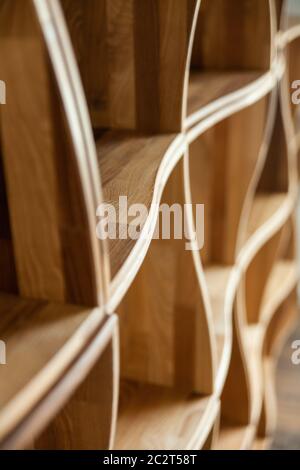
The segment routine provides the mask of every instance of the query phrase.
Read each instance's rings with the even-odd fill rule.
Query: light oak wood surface
[[[1,448],[142,449],[259,448],[269,442],[276,420],[273,377],[277,354],[295,315],[295,288],[298,278],[295,262],[295,234],[294,217],[297,195],[297,110],[289,104],[289,81],[298,74],[298,18],[286,17],[288,1],[264,0],[60,0],[0,1],[0,79],[7,81],[8,101],[0,110],[0,332],[7,344],[9,365],[1,370],[0,411],[0,444]],[[149,212],[140,222],[140,232],[136,239],[99,240],[96,235],[97,208],[102,202],[118,209],[119,196],[128,196],[128,204],[145,204]],[[198,249],[193,234],[196,213],[189,207],[186,216],[188,240],[152,239],[160,214],[154,206],[160,203],[205,204],[204,248]],[[115,224],[123,235],[130,225]],[[187,240],[195,250],[185,249]]]

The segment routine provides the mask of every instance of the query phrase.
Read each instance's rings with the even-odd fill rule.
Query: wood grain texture
[[[135,204],[144,204],[150,210],[159,168],[167,151],[175,139],[175,134],[157,136],[138,134],[127,132],[112,132],[106,133],[96,140],[96,144],[102,180],[105,203],[113,205],[117,213],[116,239],[108,239],[108,244],[112,277],[114,277],[128,256],[137,240],[125,236],[130,226],[121,223],[126,215],[126,210],[124,205],[125,213],[121,213],[122,209],[119,205],[119,198],[126,196],[128,206]],[[141,222],[140,230],[142,230],[145,220]],[[133,218],[128,217],[128,225]]]
[[[223,71],[205,70],[203,71],[191,70],[189,80],[187,107],[187,116],[190,116],[215,101],[243,88],[258,79],[262,74],[258,71]]]
[[[3,157],[6,177],[18,286],[21,295],[33,298],[41,298],[93,305],[97,305],[99,301],[97,282],[102,283],[96,277],[93,247],[95,242],[90,230],[88,215],[90,210],[87,206],[76,154],[75,144],[71,137],[70,120],[62,101],[62,92],[54,77],[32,2],[26,2],[20,7],[19,2],[5,2],[1,3],[0,19],[1,23],[1,53],[2,61],[1,70],[10,91],[8,103],[2,111]],[[22,81],[16,78],[23,76]]]
[[[61,0],[61,2],[67,22],[70,35],[80,71],[84,89],[92,120],[95,125],[103,125],[108,119],[109,111],[108,84],[108,68],[101,66],[107,62],[108,54],[106,43],[106,35],[107,31],[106,18],[106,2],[99,0],[89,0],[84,2],[76,0]]]
[[[77,387],[81,384],[80,392],[75,392],[75,397],[81,397],[83,404],[86,396],[91,403],[93,396],[92,389],[97,396],[103,380],[107,385],[103,389],[102,398],[105,402],[105,407],[98,414],[98,432],[94,434],[99,446],[104,446],[113,439],[118,373],[117,350],[118,346],[115,316],[103,323],[98,312],[82,307],[38,301],[23,300],[18,297],[2,294],[0,302],[1,306],[1,335],[7,346],[7,367],[1,368],[1,381],[0,448],[11,449],[26,447],[49,423],[64,404],[68,401],[67,421],[71,427],[78,427],[75,435],[67,433],[69,428],[64,420],[54,420],[53,433],[48,435],[49,442],[56,448],[86,445],[85,436],[87,432],[86,423],[78,407],[74,406],[73,395]],[[86,377],[99,358],[98,366],[91,382]],[[112,354],[104,354],[102,362],[102,351],[110,342],[113,349],[108,349]],[[47,447],[46,441],[42,440],[41,447]],[[107,387],[111,380],[111,388]]]
[[[6,342],[8,354],[8,366],[0,369],[2,377],[1,396],[1,408],[13,397],[31,378],[35,374],[46,364],[86,318],[90,312],[79,307],[60,304],[51,304],[44,301],[30,301],[22,300],[17,297],[1,294],[0,298],[1,318],[1,338]],[[18,363],[23,363],[23,368],[17,367]],[[17,369],[19,374],[14,374]]]
[[[121,374],[126,378],[163,385],[174,386],[188,390],[204,393],[211,393],[213,389],[213,362],[210,330],[207,322],[205,304],[201,293],[198,276],[191,252],[185,249],[185,239],[173,239],[174,222],[171,222],[171,239],[156,239],[152,241],[146,257],[138,274],[118,310],[120,318],[121,354]],[[173,172],[165,189],[162,202],[171,205],[184,203],[183,184],[183,164],[179,163]],[[197,362],[205,361],[206,367],[196,367]],[[140,322],[135,322],[137,314]]]
[[[193,203],[205,203],[205,245],[202,251],[202,258],[204,262],[212,262],[230,264],[235,263],[237,237],[245,198],[255,168],[264,131],[266,107],[266,100],[262,99],[254,105],[226,119],[199,137],[190,147],[191,185]]]
[[[1,368],[1,418],[0,435],[2,440],[8,423],[6,408],[17,395],[22,393],[36,375],[48,364],[87,318],[91,311],[80,307],[61,304],[55,304],[44,301],[33,301],[23,300],[18,297],[2,293],[0,298],[1,318],[1,337],[6,344],[8,357],[6,367]],[[47,382],[51,381],[53,377],[50,373],[47,380],[39,383],[40,393],[47,387]],[[15,415],[19,413],[17,405],[10,413],[12,422]],[[36,390],[33,384],[31,396],[35,395]],[[23,405],[27,407],[25,399]]]
[[[192,30],[193,19],[199,3],[197,0],[183,0],[179,2],[168,0],[161,2],[157,0],[147,1],[130,0],[126,2],[101,0],[84,1],[64,0],[62,2],[85,88],[93,125],[96,128],[106,127],[124,129],[134,129],[152,132],[181,131],[184,110],[184,96],[187,79],[188,56]],[[172,87],[168,86],[172,80]],[[95,21],[98,16],[100,21]]]
[[[250,405],[251,399],[247,366],[247,362],[244,354],[242,330],[242,323],[240,315],[240,311],[236,302],[233,319],[233,342],[231,359],[228,372],[221,397],[221,434],[224,421],[225,430],[228,426],[232,427],[236,430],[236,426],[244,429],[248,427],[250,419]],[[232,403],[236,404],[233,408]],[[239,385],[237,388],[237,382]]]
[[[279,101],[277,108],[276,118],[271,141],[267,157],[260,180],[258,184],[258,191],[265,192],[287,192],[289,185],[288,157],[289,158],[287,147],[287,138],[285,132],[283,118],[283,104]]]

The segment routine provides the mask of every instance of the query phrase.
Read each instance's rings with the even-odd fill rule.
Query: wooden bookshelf
[[[281,345],[296,316],[296,288],[298,280],[295,246],[295,215],[298,187],[299,107],[290,104],[290,83],[299,77],[300,16],[288,0],[31,0],[3,0],[0,7],[0,80],[6,81],[8,101],[0,109],[0,337],[7,350],[7,365],[0,365],[0,448],[7,449],[261,449],[270,445],[276,424],[276,397],[274,371]],[[162,204],[188,206],[185,237],[154,237]],[[136,238],[125,238],[131,222],[123,223],[118,198],[126,196],[128,205],[144,204],[148,212],[140,220]],[[115,238],[106,237],[97,217],[102,202],[116,209]],[[195,204],[204,204],[204,246],[199,248],[193,235],[196,219]]]

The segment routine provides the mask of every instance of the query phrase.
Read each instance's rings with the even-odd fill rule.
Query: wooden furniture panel
[[[190,75],[188,91],[186,127],[189,127],[213,111],[232,105],[237,98],[242,99],[244,94],[256,88],[258,83],[269,70],[275,55],[273,40],[273,33],[275,18],[275,12],[272,1],[264,0],[254,0],[250,2],[234,0],[218,0],[212,1],[202,0],[196,25],[190,64]],[[257,32],[253,38],[253,28]]]
[[[215,69],[249,69],[266,70],[270,67],[271,43],[270,4],[268,0],[241,1],[237,0],[202,0],[200,8],[194,42],[192,58],[192,66],[197,67]],[[253,27],[257,33],[253,36]]]
[[[111,1],[107,0],[61,0],[78,61],[94,128],[133,129],[151,132],[177,132],[181,130],[184,110],[184,99],[187,77],[186,71],[192,32],[193,20],[199,6],[199,0],[183,0],[179,2],[168,0],[162,2],[158,0],[148,1],[129,0],[125,2],[118,0]]]
[[[235,262],[237,240],[240,221],[247,192],[256,167],[264,135],[268,105],[268,98],[264,98],[255,104],[224,120],[202,135],[190,146],[191,186],[194,203],[204,203],[206,212],[205,229],[205,246],[202,252],[202,257],[205,263],[218,263],[231,264]]]
[[[104,243],[97,240],[94,231],[94,221],[97,204],[101,202],[101,187],[92,132],[86,117],[84,97],[58,2],[30,1],[24,3],[3,1],[0,6],[0,34],[1,70],[8,92],[7,102],[1,109],[1,256],[1,269],[6,269],[6,273],[1,272],[1,339],[6,346],[7,364],[1,371],[0,448],[17,448],[31,445],[32,437],[40,433],[87,375],[92,363],[98,359],[112,334],[115,317],[107,318],[105,306],[108,275]],[[115,388],[113,395],[108,388],[105,392],[107,398],[103,418],[106,427],[113,419],[107,415],[109,407],[116,407]],[[82,414],[78,417],[70,405],[69,415],[85,434]],[[106,361],[106,368],[117,383],[118,366]],[[93,387],[97,388],[104,375],[94,375]],[[60,423],[57,427],[64,434],[63,427]],[[102,414],[100,409],[98,417],[100,422]],[[66,446],[72,445],[67,439]]]
[[[119,384],[117,375],[118,363],[118,340],[116,335],[116,331],[112,331],[112,336],[102,352],[100,357],[95,364],[87,376],[71,396],[65,406],[59,412],[48,426],[39,437],[35,441],[33,446],[37,449],[81,449],[85,450],[92,449],[107,449],[112,446],[114,438],[116,411]]]
[[[45,413],[37,415],[29,427],[26,423],[38,403],[46,398],[49,391],[59,384],[62,377],[67,376],[74,360],[84,349],[92,337],[95,326],[99,321],[99,312],[87,308],[71,305],[42,301],[24,300],[8,294],[1,294],[0,304],[1,314],[1,339],[5,341],[7,353],[7,365],[0,369],[1,377],[0,447],[5,448],[12,448],[27,445],[33,437],[35,428],[41,430],[68,397],[67,387],[57,396],[55,401],[48,403]],[[102,327],[104,332],[97,347],[96,358],[107,341],[106,337],[112,336],[112,320],[107,327]],[[88,372],[90,365],[86,363],[85,373],[81,370],[79,377],[81,382]],[[96,387],[104,378],[95,376],[92,387]],[[117,369],[110,367],[104,357],[105,367],[109,369],[109,373],[117,373]],[[72,419],[79,423],[79,418],[73,412],[74,416],[69,416],[68,421],[72,423]],[[105,426],[100,420],[102,413],[99,409],[99,425]],[[81,428],[87,430],[86,425],[81,420]],[[60,446],[65,442],[68,447],[71,441],[61,441]],[[105,406],[109,407],[108,397]],[[64,435],[64,429],[62,425],[62,431]]]
[[[0,448],[73,449],[239,449],[262,448],[269,444],[276,421],[276,399],[273,376],[280,345],[295,316],[297,273],[295,258],[295,212],[297,193],[298,110],[290,104],[290,81],[297,78],[299,24],[288,0],[62,0],[0,0],[0,79],[6,81],[7,101],[0,109],[0,338],[7,343],[8,365],[0,370]],[[170,235],[163,238],[161,204],[179,208],[180,221],[170,214]],[[205,204],[202,248],[195,206]],[[144,203],[145,213],[132,212],[124,222],[128,209]],[[109,221],[110,210],[116,210],[117,220]],[[183,230],[184,236],[175,236],[174,228]],[[126,206],[119,205],[125,195]],[[136,235],[128,238],[133,227]]]
[[[1,5],[1,71],[10,91],[8,103],[1,109],[1,123],[4,164],[16,265],[18,288],[21,296],[97,306],[102,296],[101,286],[104,282],[99,266],[102,262],[99,246],[92,230],[92,214],[97,208],[91,204],[90,194],[93,182],[87,175],[87,162],[81,163],[82,153],[80,138],[84,139],[78,116],[70,113],[76,113],[75,97],[71,97],[73,108],[67,103],[68,83],[61,84],[57,76],[59,59],[47,52],[34,7],[31,1],[22,4],[4,1]],[[78,119],[77,141],[72,141],[74,120]]]
[[[213,392],[215,346],[211,334],[211,326],[206,317],[205,297],[201,291],[201,281],[200,265],[192,259],[197,254],[187,250],[185,244],[189,242],[189,238],[175,240],[171,234],[171,240],[163,239],[152,240],[148,253],[137,276],[118,309],[120,319],[121,363],[121,375],[127,378],[163,385],[178,387],[207,394]],[[185,200],[183,184],[185,175],[183,161],[172,172],[164,191],[162,202],[171,206],[175,204],[182,206]],[[175,227],[183,230],[182,219],[171,220],[170,230],[172,234]],[[199,367],[200,357],[205,358],[205,367]],[[161,216],[158,223],[161,235],[163,222]],[[138,314],[139,321],[135,322]]]

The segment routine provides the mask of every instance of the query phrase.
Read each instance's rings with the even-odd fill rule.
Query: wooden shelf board
[[[218,363],[219,365],[222,357],[225,340],[226,319],[225,316],[225,301],[227,288],[230,275],[232,270],[232,266],[220,265],[211,265],[204,268],[205,276],[212,308],[214,326],[215,330],[217,347],[217,354]]]
[[[206,114],[204,108],[220,99],[224,102],[224,98],[250,84],[259,78],[263,72],[259,71],[212,71],[199,71],[191,69],[188,91],[187,108],[187,127],[190,127],[189,123],[193,120],[197,120],[196,115],[200,110],[202,118],[210,113],[208,108]],[[191,117],[195,114],[195,119]]]
[[[31,386],[34,378],[49,362],[71,337],[91,312],[90,308],[79,307],[62,304],[51,303],[44,301],[24,300],[19,297],[0,293],[0,338],[6,343],[7,364],[0,367],[0,379],[1,383],[0,398],[0,437],[3,431],[2,426],[4,421],[7,426],[7,420],[1,420],[6,408],[16,396],[22,392],[26,386]],[[47,383],[52,378],[47,376],[45,382],[39,381],[38,385],[32,386],[31,398],[36,392],[47,391]]]
[[[122,380],[120,390],[120,407],[118,417],[115,449],[129,450],[134,449],[171,449],[176,450],[193,448],[197,440],[197,436],[204,432],[206,416],[213,401],[213,397],[202,397],[198,395],[191,395],[186,392],[156,385],[143,384]]]
[[[278,210],[283,203],[288,194],[284,193],[258,193],[255,197],[253,203],[249,219],[247,234],[247,237],[250,238],[263,224],[267,222],[270,217]]]
[[[112,204],[115,208],[118,216],[119,214],[119,206],[118,204],[120,196],[127,196],[127,200],[128,206],[135,203],[144,204],[149,208],[151,204],[158,170],[163,159],[170,146],[175,140],[176,136],[172,134],[168,135],[140,135],[132,132],[110,131],[103,134],[100,138],[96,140],[96,144],[100,169],[104,199],[105,203]],[[131,251],[136,241],[129,238],[123,239],[119,237],[118,232],[125,233],[128,227],[117,222],[117,236],[115,240],[109,239],[108,244],[111,267],[112,278],[116,275]]]

